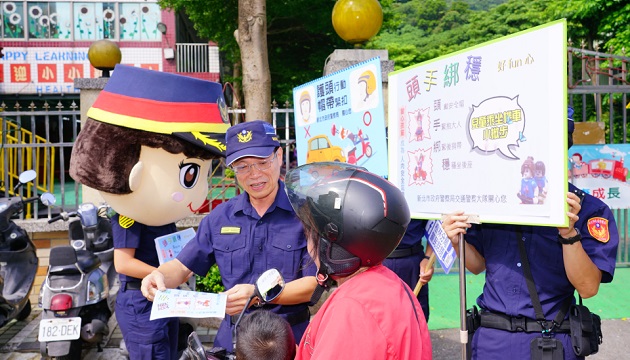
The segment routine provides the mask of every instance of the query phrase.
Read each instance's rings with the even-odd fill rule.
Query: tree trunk
[[[271,122],[271,81],[268,58],[267,41],[266,0],[238,0],[238,30],[234,33],[240,49],[242,66],[244,103],[246,110],[246,121],[259,120]]]

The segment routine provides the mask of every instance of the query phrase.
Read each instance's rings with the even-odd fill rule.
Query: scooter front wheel
[[[25,305],[25,306],[20,312],[16,318],[18,321],[22,321],[26,319],[30,315],[31,311],[31,304],[30,299],[28,299]]]

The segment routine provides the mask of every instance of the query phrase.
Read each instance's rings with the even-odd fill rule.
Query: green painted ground
[[[452,328],[459,328],[459,279],[458,274],[439,274],[434,276],[430,283],[430,311],[429,330]],[[591,311],[600,315],[602,319],[620,319],[630,317],[630,276],[630,268],[617,268],[612,283],[601,285],[598,295],[583,302]],[[475,302],[477,296],[481,293],[485,276],[484,274],[474,275],[468,272],[466,276],[467,296],[467,307],[470,308]]]

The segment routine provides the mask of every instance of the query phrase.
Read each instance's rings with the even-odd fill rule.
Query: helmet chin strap
[[[326,274],[319,269],[316,277],[318,284],[313,293],[308,306],[313,306],[318,302],[325,291],[329,291],[331,285],[333,280]]]
[[[318,285],[314,291],[309,304],[311,306],[318,302],[324,291],[328,291],[333,281],[331,275],[342,277],[348,276],[358,270],[361,264],[361,260],[340,246],[335,244],[320,236],[319,253],[320,266],[316,276]]]

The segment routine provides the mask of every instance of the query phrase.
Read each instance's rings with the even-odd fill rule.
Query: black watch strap
[[[568,238],[565,238],[558,234],[558,240],[561,244],[568,245],[574,244],[576,242],[581,241],[582,237],[580,232],[578,228],[575,228],[576,232],[576,235],[572,237]]]

